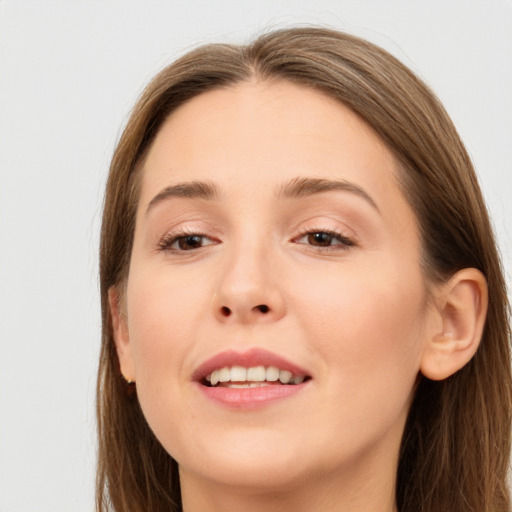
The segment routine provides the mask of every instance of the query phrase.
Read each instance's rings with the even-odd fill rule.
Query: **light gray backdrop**
[[[155,72],[184,51],[201,42],[222,41],[243,42],[260,31],[292,24],[326,24],[353,32],[384,46],[420,74],[437,92],[451,114],[476,165],[493,216],[508,274],[512,271],[511,203],[512,123],[512,1],[506,0],[471,1],[410,0],[250,1],[237,0],[139,1],[44,1],[0,0],[0,512],[47,512],[92,511],[95,452],[94,388],[100,329],[97,275],[97,250],[103,186],[113,148],[129,110],[144,85]]]

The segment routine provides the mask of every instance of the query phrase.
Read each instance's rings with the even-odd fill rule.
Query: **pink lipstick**
[[[302,390],[312,378],[305,370],[281,357],[266,350],[254,348],[246,352],[225,351],[206,361],[194,373],[192,378],[197,384],[204,395],[215,402],[234,408],[251,408],[260,407],[270,402],[292,396]]]

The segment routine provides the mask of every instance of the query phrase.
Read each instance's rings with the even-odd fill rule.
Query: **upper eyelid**
[[[293,230],[296,234],[294,238],[305,234],[312,233],[325,232],[349,239],[353,239],[357,238],[354,230],[344,222],[334,219],[324,218],[318,220],[310,219],[297,225]]]
[[[162,237],[161,240],[166,240],[164,239],[173,240],[179,240],[179,239],[193,236],[197,236],[203,238],[211,240],[215,240],[216,238],[201,231],[195,230],[190,231],[170,232]]]
[[[309,234],[321,233],[325,233],[333,236],[347,239],[351,237],[350,236],[345,234],[342,232],[338,230],[330,229],[322,228],[324,229],[308,229],[304,231],[302,231],[295,237],[294,238],[305,236]]]

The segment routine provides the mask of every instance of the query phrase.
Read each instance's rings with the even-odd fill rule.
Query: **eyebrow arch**
[[[300,198],[330,191],[345,191],[356,195],[360,197],[370,204],[378,212],[380,212],[378,206],[369,194],[362,188],[355,184],[345,180],[337,180],[310,178],[295,178],[278,189],[277,193],[277,197],[282,198]]]
[[[158,204],[172,197],[186,198],[210,200],[215,200],[218,196],[218,190],[215,184],[207,182],[192,181],[180,183],[166,187],[155,196],[149,203],[146,211],[146,215]]]

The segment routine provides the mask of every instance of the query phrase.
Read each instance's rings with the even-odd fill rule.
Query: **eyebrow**
[[[277,190],[277,197],[282,198],[301,198],[325,192],[334,191],[345,191],[356,195],[363,199],[373,207],[377,212],[381,212],[373,199],[364,189],[353,183],[345,180],[337,180],[310,178],[296,178],[281,187]]]
[[[192,181],[180,183],[166,187],[155,196],[149,203],[146,212],[146,214],[158,204],[172,197],[196,199],[213,200],[217,199],[219,195],[217,187],[213,183],[207,182]]]
[[[276,191],[276,197],[280,199],[299,198],[309,197],[313,195],[331,191],[342,191],[351,193],[357,195],[363,199],[379,212],[379,208],[373,199],[364,189],[353,183],[345,180],[333,180],[321,178],[300,178],[298,177],[279,187]],[[146,211],[146,215],[158,204],[173,197],[194,199],[215,200],[220,196],[219,191],[216,185],[210,182],[194,181],[189,182],[184,182],[166,187],[155,196],[149,203]]]

